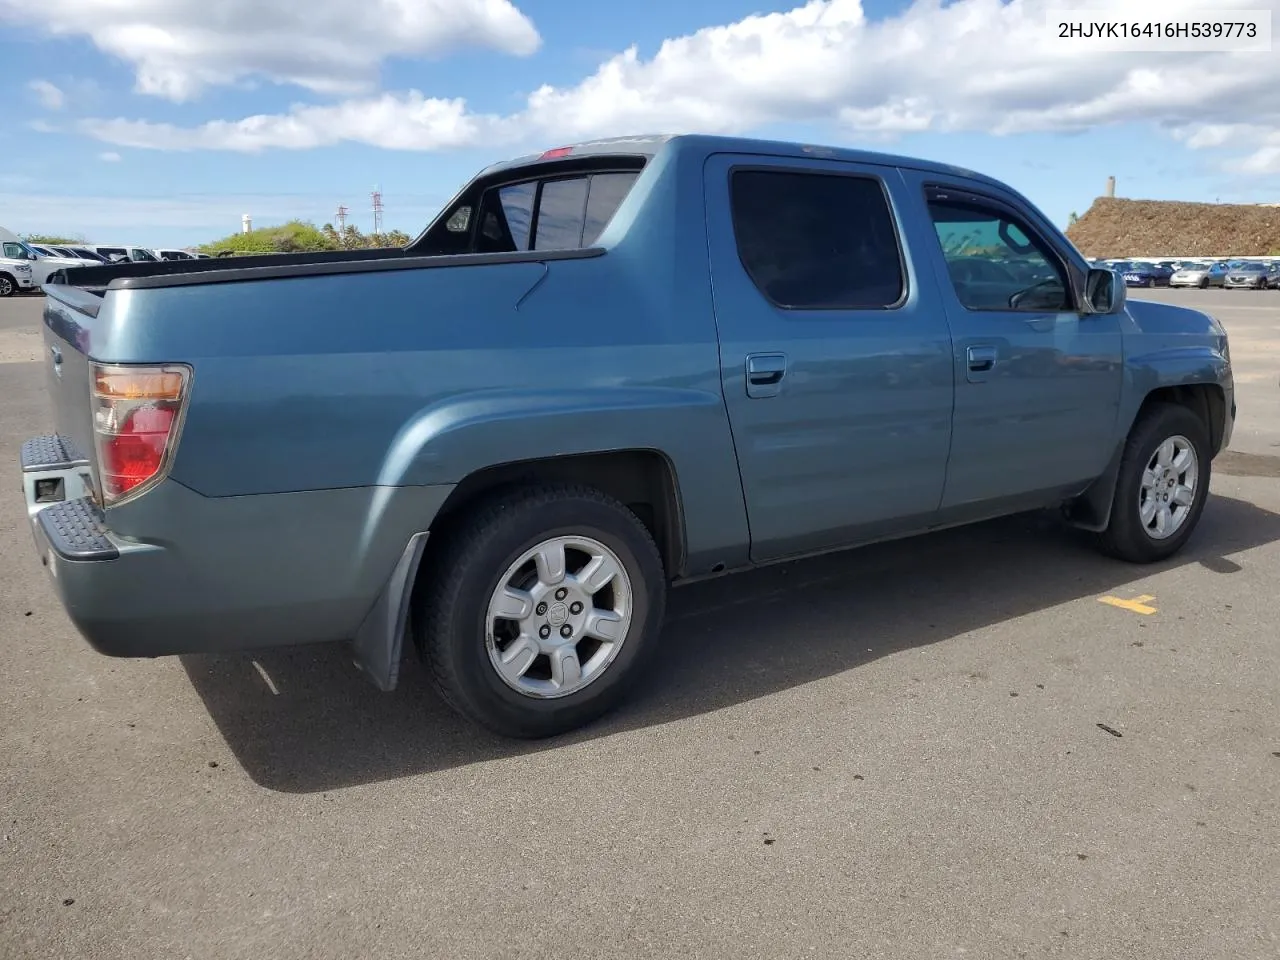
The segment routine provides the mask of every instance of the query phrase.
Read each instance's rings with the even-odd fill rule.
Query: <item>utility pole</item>
[[[345,205],[339,204],[335,216],[338,226],[338,231],[340,235],[344,235],[348,209]]]
[[[372,200],[373,218],[373,233],[380,236],[382,232],[382,219],[383,207],[382,196],[376,185],[371,195]]]

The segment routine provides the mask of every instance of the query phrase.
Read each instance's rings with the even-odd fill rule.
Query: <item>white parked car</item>
[[[102,261],[75,254],[66,248],[45,244],[27,243],[28,247],[32,250],[42,259],[49,259],[61,261],[65,261],[68,267],[100,266]]]
[[[134,245],[114,245],[90,244],[85,246],[111,262],[157,262],[161,259],[150,248]]]
[[[10,257],[10,242],[4,242],[0,247],[0,298],[11,296],[20,291],[34,289],[33,272],[31,264],[26,258]]]
[[[47,256],[40,254],[24,241],[4,239],[3,244],[4,258],[26,263],[30,270],[31,286],[43,288],[49,276],[59,270],[84,266],[86,264],[80,260]]]
[[[207,258],[208,255],[175,248],[151,248],[154,253],[162,260],[170,261],[177,260],[192,260],[196,259]]]

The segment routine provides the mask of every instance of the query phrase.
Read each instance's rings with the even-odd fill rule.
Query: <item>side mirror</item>
[[[1110,314],[1119,313],[1124,307],[1126,300],[1126,286],[1118,273],[1109,269],[1095,268],[1088,271],[1085,287],[1086,312],[1097,314]]]

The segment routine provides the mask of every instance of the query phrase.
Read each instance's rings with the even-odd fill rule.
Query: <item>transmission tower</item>
[[[371,195],[373,215],[373,233],[380,236],[382,232],[382,219],[383,207],[382,196],[379,190],[375,187]]]

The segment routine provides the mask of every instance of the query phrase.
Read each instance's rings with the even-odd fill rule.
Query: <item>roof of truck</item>
[[[801,158],[813,158],[905,167],[928,172],[957,175],[1007,187],[990,177],[968,169],[913,157],[820,144],[701,134],[646,134],[593,140],[565,144],[541,153],[531,154],[492,164],[482,172],[488,174],[562,156],[566,159],[597,155],[620,154],[652,156],[670,142],[681,148],[709,153],[742,153]]]

